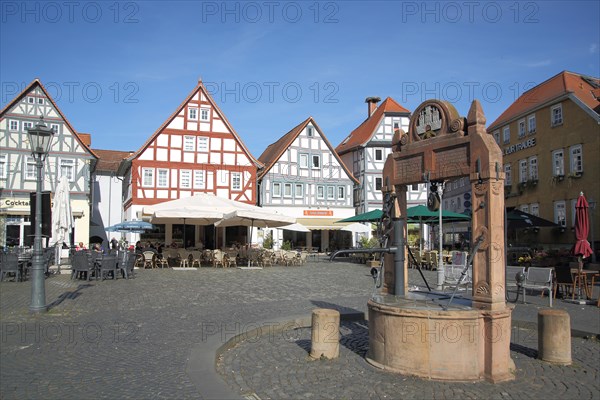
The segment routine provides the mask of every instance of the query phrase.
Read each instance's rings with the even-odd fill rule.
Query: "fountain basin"
[[[461,381],[476,381],[484,379],[493,382],[498,382],[513,379],[514,364],[510,356],[511,308],[496,310],[479,309],[474,307],[470,299],[456,298],[447,309],[442,308],[448,301],[448,294],[421,292],[409,292],[406,296],[380,295],[372,297],[368,302],[369,322],[369,351],[366,358],[369,363],[384,370],[436,380]]]

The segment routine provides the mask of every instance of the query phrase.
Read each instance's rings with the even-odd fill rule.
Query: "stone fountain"
[[[389,234],[392,246],[380,250],[386,253],[384,257],[381,291],[368,301],[369,323],[369,350],[366,361],[385,370],[437,380],[499,382],[513,379],[514,363],[510,357],[511,309],[505,302],[504,252],[504,176],[501,150],[491,134],[486,131],[484,114],[477,99],[472,103],[467,118],[461,117],[451,104],[437,100],[427,100],[417,108],[411,119],[408,134],[400,130],[395,132],[392,142],[393,152],[388,157],[383,171],[384,197],[387,201]],[[472,275],[473,282],[471,298],[458,297],[449,302],[447,293],[421,292],[409,292],[407,286],[407,264],[405,255],[406,221],[406,193],[408,185],[425,182],[439,182],[459,178],[467,175],[471,181],[473,204],[472,230],[473,234]]]

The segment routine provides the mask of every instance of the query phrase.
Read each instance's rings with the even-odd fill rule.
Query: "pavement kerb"
[[[301,315],[303,316],[273,318],[266,322],[253,324],[254,328],[247,330],[232,337],[223,343],[220,334],[215,334],[208,337],[203,342],[196,345],[191,349],[186,365],[186,372],[201,394],[202,398],[211,399],[244,399],[243,395],[235,392],[229,387],[217,372],[216,364],[220,355],[249,337],[257,337],[265,335],[264,331],[266,327],[270,334],[280,333],[290,329],[310,327],[312,315]],[[340,312],[340,321],[358,321],[367,319],[363,312]]]

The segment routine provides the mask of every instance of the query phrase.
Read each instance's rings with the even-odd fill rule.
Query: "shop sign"
[[[528,148],[533,147],[536,145],[536,140],[535,138],[531,138],[523,142],[510,146],[504,148],[504,155],[506,155],[520,151]]]
[[[333,210],[304,210],[303,213],[304,216],[333,216]]]
[[[10,198],[1,198],[0,201],[1,207],[4,209],[24,208],[28,208],[30,207],[30,203],[29,199],[23,198],[23,199],[8,197]]]

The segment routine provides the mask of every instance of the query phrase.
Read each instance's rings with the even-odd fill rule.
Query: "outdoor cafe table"
[[[576,285],[577,293],[580,294],[582,287],[585,292],[587,299],[591,299],[592,295],[590,288],[588,287],[588,283],[587,276],[596,274],[598,272],[594,270],[590,270],[575,268],[571,268],[571,272],[573,276]]]

